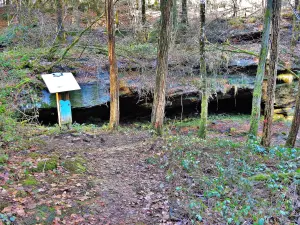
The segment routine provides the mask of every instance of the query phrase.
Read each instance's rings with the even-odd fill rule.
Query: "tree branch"
[[[222,51],[230,52],[240,54],[247,54],[252,56],[259,57],[259,53],[258,55],[257,53],[242,49],[232,45],[228,42],[227,42],[223,44],[223,46],[227,46],[232,48],[234,49],[230,49],[220,48],[216,45],[214,45],[215,49]],[[284,61],[280,59],[278,59],[278,64],[298,79],[300,79],[300,76],[298,75],[290,69],[286,67]],[[210,41],[209,43],[211,44]]]
[[[62,61],[70,50],[78,43],[80,39],[86,31],[87,31],[97,22],[104,16],[104,13],[102,14],[86,28],[82,31],[80,33],[74,40],[65,50],[61,57],[56,61],[49,66],[47,70],[48,71],[50,70],[56,65]]]

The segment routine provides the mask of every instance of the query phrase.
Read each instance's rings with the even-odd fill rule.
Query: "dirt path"
[[[86,191],[95,193],[86,206],[81,211],[82,217],[88,219],[80,224],[158,224],[163,222],[163,220],[168,218],[167,198],[165,193],[166,189],[164,181],[164,171],[159,169],[147,161],[159,153],[158,143],[161,140],[153,140],[149,134],[144,132],[139,133],[121,134],[109,134],[105,133],[96,135],[78,134],[66,134],[57,136],[47,141],[47,151],[60,155],[61,160],[71,158],[82,157],[87,160],[87,168],[86,179],[80,182],[92,183],[92,189]],[[81,194],[85,196],[86,192]]]

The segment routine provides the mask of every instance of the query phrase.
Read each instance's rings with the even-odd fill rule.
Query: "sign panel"
[[[72,73],[53,73],[51,74],[43,74],[42,77],[50,93],[56,93],[65,92],[69,91],[80,90],[80,87],[73,75]]]
[[[71,105],[70,100],[60,100],[60,107],[61,119],[60,117],[61,121],[61,125],[64,124],[72,124],[72,118]]]

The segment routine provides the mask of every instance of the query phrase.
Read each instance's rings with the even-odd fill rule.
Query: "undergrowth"
[[[170,209],[171,218],[176,221],[183,221],[187,220],[193,223],[202,222],[210,224],[297,224],[299,212],[296,205],[299,200],[300,192],[300,149],[291,149],[278,146],[268,149],[262,147],[256,142],[246,143],[238,143],[231,140],[221,139],[212,139],[205,141],[193,135],[186,136],[176,135],[167,138],[167,143],[165,147],[167,160],[163,161],[167,171],[166,179],[171,184],[170,197],[172,199]]]

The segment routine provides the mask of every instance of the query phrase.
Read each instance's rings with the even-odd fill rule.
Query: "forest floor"
[[[228,116],[210,118],[208,141],[202,141],[196,137],[198,120],[192,119],[182,122],[176,122],[169,125],[163,138],[155,136],[151,130],[149,124],[127,124],[115,133],[108,133],[103,127],[75,125],[70,131],[61,131],[56,127],[28,127],[24,130],[26,139],[19,143],[19,150],[10,151],[18,146],[7,147],[5,155],[1,155],[0,165],[0,224],[188,224],[198,220],[200,224],[225,224],[228,219],[224,216],[213,217],[212,214],[202,214],[203,219],[192,211],[185,208],[191,204],[185,201],[186,195],[178,193],[184,190],[184,182],[194,176],[189,167],[193,164],[199,164],[197,157],[189,155],[185,159],[184,152],[180,153],[180,157],[174,155],[178,148],[185,142],[190,147],[194,146],[193,151],[201,154],[206,152],[212,155],[201,156],[201,164],[207,173],[216,173],[209,170],[219,164],[217,159],[212,160],[213,155],[220,157],[237,148],[247,152],[245,143],[249,116],[232,117]],[[278,145],[283,145],[290,125],[285,122],[275,122],[274,142]],[[262,151],[256,153],[252,160],[257,160],[271,168],[276,167],[273,159],[268,160]],[[283,221],[300,221],[299,215],[290,216],[300,208],[293,208]],[[260,219],[245,213],[244,221],[254,222]],[[300,199],[299,195],[294,194],[294,203],[299,205]],[[299,155],[299,148],[293,156],[289,155],[291,161]],[[208,205],[215,214],[220,212]],[[187,193],[192,196],[193,186]],[[296,146],[300,148],[300,137]],[[174,142],[174,138],[179,138],[179,142]],[[229,186],[234,192],[236,187]],[[224,167],[226,171],[233,168]],[[266,211],[265,216],[271,216]],[[290,187],[289,181],[285,186]],[[231,158],[238,159],[237,155]],[[197,171],[203,170],[197,167]],[[209,196],[213,199],[217,196]],[[297,163],[295,170],[299,167]],[[195,200],[188,198],[191,202]]]

